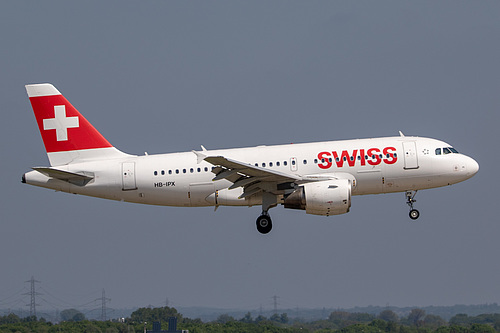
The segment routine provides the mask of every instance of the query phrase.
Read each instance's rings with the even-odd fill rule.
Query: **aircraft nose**
[[[470,177],[471,177],[476,174],[479,170],[479,164],[473,159],[469,157],[467,163],[467,172]]]

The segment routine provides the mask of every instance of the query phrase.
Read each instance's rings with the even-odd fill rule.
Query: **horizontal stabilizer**
[[[60,180],[79,186],[84,186],[94,178],[94,174],[86,172],[79,173],[75,173],[48,167],[35,167],[31,169],[38,171],[48,177],[54,178]]]

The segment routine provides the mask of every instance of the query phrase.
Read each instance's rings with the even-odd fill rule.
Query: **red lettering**
[[[387,164],[392,164],[396,163],[397,159],[397,157],[393,155],[396,151],[396,148],[392,147],[386,147],[385,149],[384,147],[383,154],[387,157],[382,160]],[[388,157],[386,156],[389,155]]]
[[[367,151],[368,159],[367,163],[373,166],[380,164],[382,160],[378,154],[380,153],[380,149],[376,148],[372,148]]]
[[[356,148],[350,156],[347,150],[342,151],[341,157],[339,159],[337,152],[335,151],[332,152],[334,158],[336,163],[339,168],[343,167],[344,161],[347,161],[348,165],[352,168],[355,164],[355,160],[357,155],[357,150]]]
[[[319,168],[323,169],[327,169],[331,167],[332,167],[332,163],[328,157],[332,155],[328,152],[320,152],[318,155],[319,162],[318,163]]]
[[[397,162],[396,147],[385,147],[381,152],[381,148],[371,148],[367,150],[365,155],[365,149],[354,149],[350,155],[349,150],[342,150],[340,157],[337,151],[327,152],[320,152],[318,155],[318,166],[322,169],[327,169],[333,166],[332,156],[335,161],[336,166],[340,168],[344,167],[344,162],[347,162],[348,167],[354,167],[358,158],[361,166],[365,166],[367,164],[374,166],[381,164],[383,162],[390,165]]]

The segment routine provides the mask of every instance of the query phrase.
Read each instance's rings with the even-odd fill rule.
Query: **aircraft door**
[[[418,163],[418,159],[416,146],[416,142],[414,141],[406,141],[408,142],[403,142],[404,158],[404,169],[416,169],[419,167]]]
[[[135,162],[126,162],[122,163],[122,183],[123,187],[122,188],[124,191],[129,190],[133,190],[137,189],[136,183],[135,170]]]

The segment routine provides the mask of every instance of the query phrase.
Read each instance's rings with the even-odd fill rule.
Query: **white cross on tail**
[[[54,110],[55,118],[47,119],[43,119],[43,124],[44,130],[51,130],[55,129],[56,131],[57,141],[67,141],[68,137],[67,128],[79,128],[79,121],[78,116],[70,117],[66,117],[65,105],[55,105]]]

